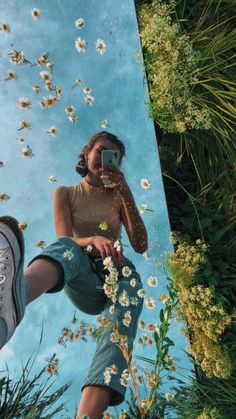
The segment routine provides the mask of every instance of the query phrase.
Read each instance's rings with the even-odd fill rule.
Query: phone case
[[[119,165],[119,161],[120,153],[118,150],[102,150],[102,165],[107,164],[112,164],[116,167],[120,166]],[[103,185],[112,183],[112,181],[108,179],[102,179]]]

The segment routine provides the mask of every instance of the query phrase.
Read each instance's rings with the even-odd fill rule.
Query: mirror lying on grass
[[[37,8],[32,0],[28,0],[22,5],[7,5],[2,12],[1,97],[1,122],[0,215],[15,217],[25,240],[25,258],[24,273],[28,282],[34,275],[35,286],[31,285],[32,302],[28,305],[24,316],[15,333],[1,352],[1,369],[6,362],[19,369],[20,357],[27,358],[37,343],[42,318],[45,326],[41,349],[37,359],[38,365],[45,365],[45,359],[55,353],[59,361],[57,382],[59,386],[71,380],[69,410],[74,413],[75,404],[79,405],[82,386],[108,388],[112,391],[109,412],[122,415],[133,392],[137,403],[144,411],[151,408],[158,387],[162,395],[159,413],[173,396],[169,391],[170,384],[165,378],[166,374],[182,374],[191,364],[184,350],[186,344],[174,315],[175,300],[165,262],[166,253],[173,250],[154,127],[144,103],[148,96],[145,73],[138,56],[140,48],[137,20],[133,1],[124,2],[104,1],[102,7],[95,1],[70,1],[70,7],[62,1],[42,2]],[[114,182],[106,189],[100,179],[101,153],[104,148],[121,151],[120,166],[105,174]],[[125,259],[119,270],[119,278],[112,269],[112,256],[118,254],[121,246]],[[38,258],[33,265],[32,259],[43,253],[47,256],[47,267],[42,265],[42,258]],[[58,261],[64,270],[57,264],[49,264],[48,256]],[[63,271],[66,295],[61,291]],[[93,243],[81,238],[96,237]],[[47,370],[50,375],[56,373],[53,367]],[[49,293],[40,294],[44,285]],[[47,269],[53,269],[54,280]],[[162,377],[161,386],[158,377]]]

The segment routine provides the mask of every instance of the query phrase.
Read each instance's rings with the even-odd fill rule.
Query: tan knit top
[[[121,204],[122,202],[120,195],[113,189],[107,189],[103,186],[93,186],[88,184],[84,178],[80,183],[71,186],[67,186],[69,193],[72,220],[73,236],[82,238],[83,237],[98,235],[106,237],[114,241],[121,240],[121,233],[122,221],[120,215]],[[94,255],[101,256],[100,252],[93,246],[92,251],[88,253]],[[107,222],[107,229],[103,229],[105,227]]]

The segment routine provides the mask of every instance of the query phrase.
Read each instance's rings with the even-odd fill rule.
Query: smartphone
[[[119,162],[120,154],[119,150],[102,150],[101,158],[102,160],[102,165],[107,164],[112,164],[116,167],[120,166],[119,165]],[[102,179],[103,185],[112,183],[112,181],[108,179]]]

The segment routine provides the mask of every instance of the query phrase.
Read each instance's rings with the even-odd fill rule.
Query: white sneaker
[[[24,238],[22,233],[18,226],[18,221],[14,218],[10,216],[2,216],[0,219],[0,349],[8,342],[23,317],[25,309],[27,286],[27,280],[23,277],[24,254]]]

